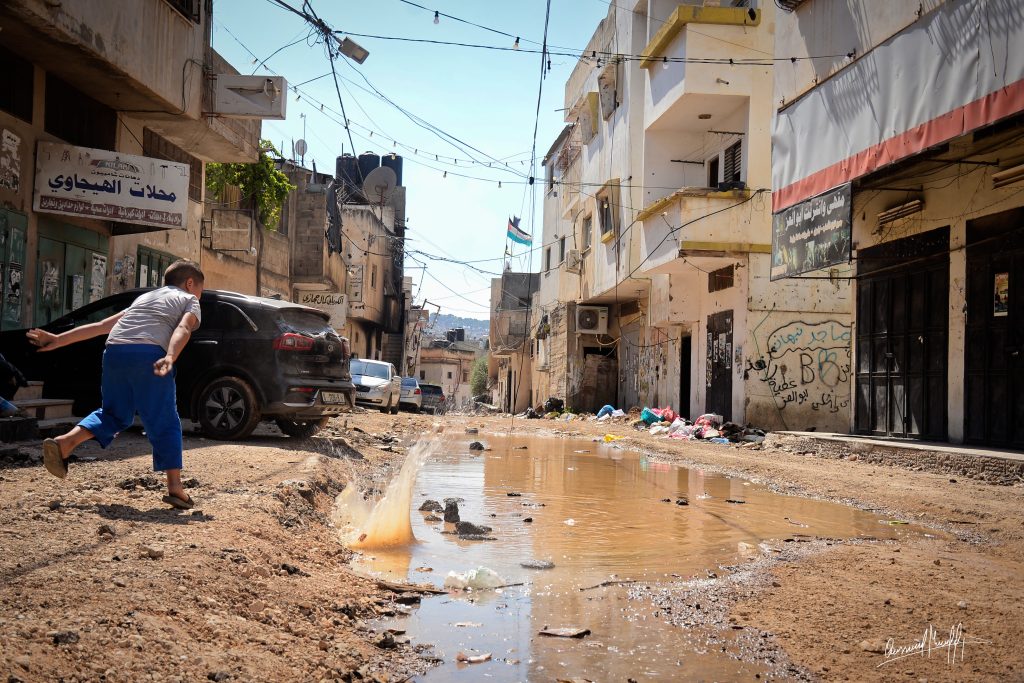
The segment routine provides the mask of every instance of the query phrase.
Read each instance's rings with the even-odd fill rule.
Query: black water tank
[[[336,178],[342,185],[348,194],[355,194],[361,192],[362,185],[359,168],[359,160],[354,156],[349,154],[345,154],[336,158]]]
[[[396,176],[398,186],[402,186],[402,173],[403,161],[402,157],[395,154],[386,154],[381,159],[381,165],[384,167],[391,168],[394,172]]]
[[[360,187],[371,172],[380,166],[380,156],[373,152],[368,151],[359,155],[358,161],[361,178]]]

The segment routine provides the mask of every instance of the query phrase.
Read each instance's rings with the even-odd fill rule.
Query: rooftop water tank
[[[379,155],[371,151],[367,151],[359,155],[358,159],[358,163],[360,175],[360,188],[370,172],[381,166],[381,160]]]
[[[354,156],[349,154],[345,154],[336,158],[336,178],[341,185],[348,197],[361,196],[362,180],[359,167],[359,160]]]
[[[381,165],[392,169],[395,173],[398,186],[402,186],[402,171],[403,161],[402,157],[395,154],[386,154],[381,159]]]

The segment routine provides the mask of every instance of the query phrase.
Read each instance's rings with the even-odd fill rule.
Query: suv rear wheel
[[[400,403],[400,395],[394,398],[392,406],[390,411],[392,415],[396,415],[399,413]]]
[[[212,438],[224,440],[244,439],[254,431],[260,420],[259,404],[254,391],[247,381],[237,377],[229,376],[213,380],[200,392],[198,404],[198,417],[204,433]]]
[[[291,437],[298,438],[308,438],[313,436],[321,429],[327,425],[329,417],[323,417],[312,420],[301,421],[282,419],[275,420],[276,424],[283,433]]]
[[[389,395],[388,403],[380,408],[381,413],[386,414],[392,410],[391,406],[392,404],[393,397]]]

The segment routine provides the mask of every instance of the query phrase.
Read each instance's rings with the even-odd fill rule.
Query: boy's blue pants
[[[149,344],[108,345],[103,355],[102,382],[102,407],[79,422],[79,426],[91,432],[102,447],[106,448],[117,434],[133,424],[135,413],[139,414],[153,449],[153,469],[157,471],[182,468],[182,438],[181,425],[177,410],[174,371],[163,377],[154,375],[154,363],[167,354],[161,347]]]

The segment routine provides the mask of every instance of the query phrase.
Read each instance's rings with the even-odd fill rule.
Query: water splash
[[[388,485],[382,497],[377,500],[365,500],[355,482],[350,483],[336,498],[332,518],[334,523],[341,531],[342,542],[350,548],[361,549],[378,549],[405,546],[415,542],[410,515],[413,490],[417,475],[424,462],[436,452],[441,444],[437,433],[417,441],[410,450],[398,474]]]

